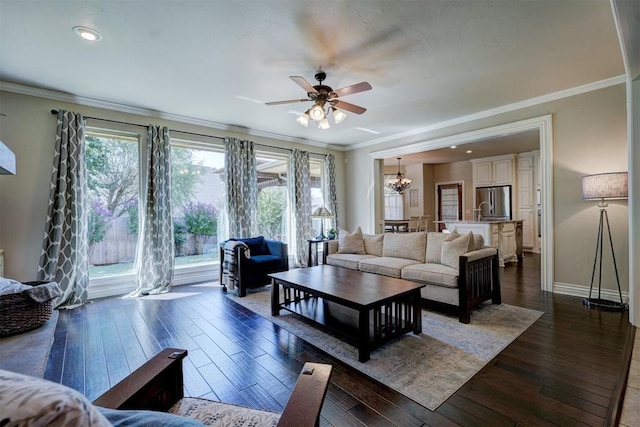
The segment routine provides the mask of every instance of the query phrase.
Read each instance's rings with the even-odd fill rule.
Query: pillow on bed
[[[365,249],[363,235],[360,227],[358,227],[352,234],[345,230],[340,229],[338,235],[338,247],[337,254],[365,254]]]

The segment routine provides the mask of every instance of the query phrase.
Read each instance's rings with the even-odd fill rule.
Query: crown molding
[[[138,107],[91,98],[73,95],[57,91],[2,81],[0,81],[0,91],[3,91],[81,105],[91,107],[131,114],[157,118],[219,130],[223,130],[233,132],[241,132],[249,135],[267,138],[293,143],[338,151],[346,151],[347,147],[328,144],[267,132],[233,126],[212,121]]]
[[[347,146],[347,150],[351,150],[373,146],[381,143],[400,140],[406,138],[428,133],[437,130],[463,124],[482,119],[549,102],[621,84],[626,83],[626,79],[625,75],[620,75],[614,77],[567,89],[510,104],[460,117],[404,132],[360,143]]]

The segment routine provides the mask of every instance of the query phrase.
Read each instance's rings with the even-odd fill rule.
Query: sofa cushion
[[[270,251],[265,239],[262,235],[257,237],[237,239],[229,239],[229,240],[242,242],[246,244],[249,249],[250,253],[252,257],[256,255],[269,255]]]
[[[286,259],[273,255],[252,255],[250,259],[244,260],[243,265],[248,266],[251,268],[257,268],[263,271],[271,270],[273,269],[284,268],[286,263]]]
[[[384,233],[383,250],[382,257],[387,257],[400,258],[412,260],[419,262],[425,262],[426,232],[419,232],[415,233]]]
[[[107,408],[95,407],[110,422],[113,427],[155,426],[170,427],[204,427],[203,423],[188,417],[158,411],[144,410],[120,410]]]
[[[472,232],[464,235],[459,235],[454,232],[447,238],[445,240],[442,244],[441,264],[457,269],[459,268],[459,257],[470,251],[474,250]]]
[[[352,234],[347,231],[342,229],[339,230],[338,241],[338,249],[337,253],[342,254],[365,254],[365,250],[363,237],[362,232],[359,226]]]
[[[370,234],[363,234],[364,245],[366,254],[378,256],[383,256],[383,244],[384,234],[368,235]]]
[[[391,257],[372,257],[374,258],[364,259],[360,261],[359,266],[360,271],[384,275],[393,277],[400,278],[402,269],[410,265],[416,264],[416,260]],[[400,233],[404,235],[408,233]]]
[[[42,379],[7,371],[0,370],[0,425],[47,426],[51,425],[60,426],[88,426],[92,427],[105,426],[112,426],[109,422],[86,397],[70,387]]]
[[[401,278],[421,282],[425,282],[444,286],[452,288],[458,288],[458,273],[457,269],[445,265],[434,263],[426,263],[424,264],[416,264],[402,268]]]
[[[436,232],[428,232],[427,235],[426,260],[427,263],[441,263],[442,242],[451,234],[446,233]]]
[[[345,254],[331,254],[326,257],[326,263],[330,265],[347,268],[355,270],[359,270],[359,264],[361,260],[371,258],[375,258],[375,255]]]

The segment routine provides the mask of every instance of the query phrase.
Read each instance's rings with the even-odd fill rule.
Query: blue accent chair
[[[242,246],[236,246],[236,260],[238,260],[238,296],[245,297],[247,288],[258,288],[270,283],[267,274],[285,271],[289,270],[288,253],[288,247],[286,243],[274,240],[268,240],[261,236],[256,237],[239,239],[228,239],[232,241],[239,241],[244,243],[248,246],[250,253],[250,258],[246,258],[242,252],[245,250]],[[226,241],[220,244],[220,283],[222,283],[222,277],[224,261],[224,248]],[[223,283],[223,291],[227,291],[226,287]]]

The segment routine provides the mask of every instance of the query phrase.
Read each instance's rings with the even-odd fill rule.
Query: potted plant
[[[327,237],[328,239],[332,240],[336,238],[336,230],[333,228],[332,228],[328,230]]]

